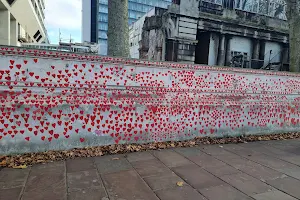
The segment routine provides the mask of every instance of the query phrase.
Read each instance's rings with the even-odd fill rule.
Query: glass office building
[[[172,0],[129,0],[128,5],[128,21],[129,25],[135,22],[136,21],[146,13],[150,10],[155,7],[165,8],[172,3]],[[107,53],[107,40],[108,18],[108,0],[99,0],[99,8],[98,23],[99,21],[98,28],[98,42],[100,45],[100,52],[98,52],[102,55],[106,55]]]

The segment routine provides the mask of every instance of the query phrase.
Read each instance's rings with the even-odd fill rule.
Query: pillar
[[[3,45],[10,45],[10,12],[7,10],[0,10],[0,44]]]
[[[18,24],[16,20],[14,19],[13,18],[10,22],[10,45],[15,46],[17,46],[18,36]]]
[[[219,66],[223,66],[225,65],[226,49],[226,39],[225,35],[222,34],[220,37],[219,49],[218,56],[218,64]]]
[[[258,40],[254,40],[253,43],[253,48],[252,59],[257,60],[259,60],[260,50],[260,41]]]
[[[288,64],[289,62],[289,48],[288,44],[284,44],[283,46],[282,44],[282,63],[284,64]]]
[[[125,57],[129,57],[129,37],[128,16],[128,0],[109,0],[108,3],[108,55],[111,56]]]

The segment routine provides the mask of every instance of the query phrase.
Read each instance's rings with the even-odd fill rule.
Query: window
[[[99,0],[100,5],[101,4],[103,4],[107,5],[108,4],[108,0]]]
[[[99,21],[102,22],[108,22],[108,15],[103,13],[100,13],[99,16]]]
[[[107,39],[107,32],[105,31],[99,31],[99,38],[103,39]]]
[[[106,45],[107,44],[107,40],[103,39],[99,39],[99,44],[103,44]]]
[[[9,5],[13,4],[15,0],[7,0],[7,1]]]
[[[107,31],[108,29],[108,25],[109,24],[105,23],[100,22],[99,25],[99,29],[102,30]]]
[[[99,8],[99,12],[102,13],[108,13],[108,6],[100,4]]]
[[[40,31],[39,30],[35,33],[34,38],[35,39],[40,35]]]

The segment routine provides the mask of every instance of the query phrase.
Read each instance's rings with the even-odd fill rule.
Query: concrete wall
[[[0,47],[0,154],[31,152],[74,148],[79,147],[126,143],[141,143],[157,141],[184,140],[200,136],[209,136],[213,137],[234,136],[245,134],[266,134],[300,130],[299,121],[300,80],[298,74],[212,67],[173,63],[133,60],[43,51],[18,49],[9,47]]]
[[[265,54],[264,61],[264,65],[266,65],[269,63],[269,59],[272,62],[280,62],[281,60],[281,45],[277,43],[273,42],[266,42],[265,45],[265,49],[264,56]],[[270,51],[270,50],[272,50],[271,54]]]
[[[252,48],[252,44],[251,39],[244,37],[239,37],[235,36],[230,39],[230,45],[229,43],[230,49],[230,51],[235,51],[245,53],[251,58],[252,53],[251,48]]]

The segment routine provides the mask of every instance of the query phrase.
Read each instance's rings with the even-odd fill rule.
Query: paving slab
[[[198,148],[194,147],[183,147],[181,148],[174,148],[173,150],[178,153],[186,157],[197,156],[204,154],[204,153],[199,150]]]
[[[103,174],[108,173],[112,173],[127,170],[131,170],[132,168],[131,164],[128,161],[125,157],[125,155],[115,155],[111,156],[106,156],[94,158],[97,169],[98,169],[99,173]]]
[[[300,168],[298,164],[300,160],[300,156],[297,152],[300,144],[300,140],[293,141],[278,141],[258,142],[247,144],[204,145],[199,147],[179,148],[157,151],[140,152],[118,155],[111,155],[94,158],[85,158],[35,165],[24,170],[10,169],[1,169],[0,174],[0,200],[42,200],[116,200],[159,200],[193,199],[202,200],[234,199],[243,200],[253,199],[264,200],[287,200],[300,199]],[[183,187],[178,186],[176,182],[183,182]]]
[[[97,173],[97,171],[96,169],[92,169],[94,170],[83,171],[68,173],[67,174],[67,181],[68,191],[76,191],[90,188],[91,189],[99,189],[103,188],[103,185]]]
[[[273,190],[275,188],[273,188],[265,183],[262,182],[244,173],[240,173],[238,174],[234,174],[222,176],[220,178],[227,183],[231,185],[240,191],[250,196],[257,194],[268,192]]]
[[[0,189],[0,200],[18,200],[20,198],[22,189],[21,187],[17,188],[3,189]]]
[[[229,159],[226,161],[225,162],[237,169],[264,182],[267,180],[271,180],[279,178],[285,176],[284,174],[272,169],[268,167],[266,167],[255,162],[242,158],[240,159]]]
[[[134,170],[129,170],[131,171],[124,171],[102,175],[104,183],[108,193],[109,197],[110,200],[119,200],[123,199],[134,200],[158,200],[157,196],[155,194],[150,188],[140,177]]]
[[[140,176],[144,177],[158,175],[162,175],[166,173],[170,173],[171,171],[170,169],[166,167],[163,163],[156,159],[154,159],[150,160],[142,161],[132,162],[132,165],[140,175]]]
[[[222,166],[226,165],[225,163],[217,159],[212,156],[206,154],[202,154],[204,155],[194,156],[189,157],[190,160],[196,164],[202,167],[204,167],[208,168],[212,166]]]
[[[279,179],[271,180],[267,181],[267,183],[276,188],[294,197],[299,198],[300,198],[300,181],[294,178],[290,177],[284,177]]]
[[[186,182],[196,189],[201,189],[220,185],[225,184],[223,181],[209,173],[205,171],[205,170],[194,164],[193,165],[189,165],[173,168],[172,169],[174,172]]]
[[[108,200],[108,197],[104,189],[102,188],[100,189],[84,189],[77,191],[73,191],[68,193],[68,200],[106,200],[104,199]]]
[[[127,160],[130,162],[144,161],[147,160],[155,159],[155,158],[151,153],[147,152],[133,152],[135,153],[131,153],[127,154]]]
[[[86,171],[88,170],[95,169],[94,160],[93,158],[77,158],[73,160],[67,160],[66,163],[67,169],[67,173],[82,171]]]
[[[300,167],[296,165],[290,163],[279,159],[277,158],[271,157],[267,155],[260,155],[256,156],[253,156],[249,157],[249,159],[256,162],[260,164],[268,167],[280,172],[284,173],[290,171],[300,171]]]
[[[160,200],[207,200],[207,199],[190,186],[183,186],[185,187],[180,187],[168,189],[161,190],[155,191]]]
[[[192,162],[187,159],[183,156],[179,154],[172,150],[168,149],[167,150],[155,151],[154,151],[151,153],[167,166],[170,167],[175,167],[192,164]]]
[[[67,199],[66,177],[65,162],[53,162],[55,163],[50,163],[42,165],[34,165],[31,170],[29,174],[22,200],[41,200],[39,199],[63,200]]]
[[[259,200],[295,200],[297,199],[287,194],[277,190],[274,190],[274,191],[258,194],[253,196],[254,199]]]
[[[29,168],[21,170],[19,169],[10,169],[6,168],[0,171],[0,189],[7,189],[19,187],[23,187],[24,186],[27,179],[28,175],[30,171],[30,166]]]
[[[241,172],[237,169],[226,164],[227,165],[221,165],[209,166],[205,166],[203,167],[205,170],[218,177],[220,176],[234,174],[240,173]]]
[[[186,183],[178,176],[174,173],[173,172],[169,173],[166,173],[162,175],[158,175],[144,178],[145,182],[150,186],[152,190],[160,190],[169,188],[178,187],[177,183],[180,182],[181,182],[185,185]]]
[[[199,190],[201,194],[207,198],[209,200],[252,200],[252,198],[244,194],[233,187],[227,184],[223,184],[225,185],[221,185],[207,188]]]
[[[224,147],[224,145],[207,145],[199,147],[198,148],[199,150],[215,157],[219,157],[234,158],[239,158],[239,156],[235,154],[225,150]]]

